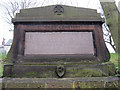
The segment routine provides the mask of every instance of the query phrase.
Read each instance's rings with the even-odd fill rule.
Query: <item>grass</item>
[[[3,54],[0,54],[0,77],[3,76],[3,67],[4,63],[3,65],[4,60],[8,57],[7,56],[4,52]]]
[[[111,56],[110,61],[114,63],[116,68],[117,67],[118,67],[120,63],[120,52],[119,54],[117,53],[111,53]]]
[[[120,52],[119,54],[117,53],[111,53],[111,57],[110,61],[114,63],[116,70],[116,75],[114,76],[120,76]]]
[[[3,74],[3,65],[0,61],[0,78]]]

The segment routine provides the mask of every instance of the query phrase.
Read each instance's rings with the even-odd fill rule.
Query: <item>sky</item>
[[[99,14],[101,12],[101,8],[99,0],[39,0],[40,3],[38,4],[41,6],[53,5],[58,4],[66,5],[78,7],[82,7],[87,8],[96,9]],[[7,39],[5,41],[7,42],[8,39],[12,39],[13,37],[13,32],[11,31],[10,33],[9,29],[8,24],[5,22],[3,17],[1,17],[2,14],[3,16],[3,11],[1,11],[1,8],[3,7],[0,7],[0,46],[2,43],[3,38]],[[9,1],[7,0],[1,0],[0,4],[1,3],[2,5],[5,1]],[[117,7],[118,5],[118,3],[120,0],[115,0]],[[112,49],[112,48],[108,51],[113,52],[114,52]],[[107,46],[110,48],[110,47],[108,44]],[[107,1],[109,1],[109,0],[105,0]],[[104,1],[106,1],[104,0],[102,0]]]

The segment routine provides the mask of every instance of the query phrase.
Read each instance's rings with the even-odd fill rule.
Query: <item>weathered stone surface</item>
[[[2,90],[2,78],[0,78],[0,90]]]
[[[113,63],[85,63],[87,64],[83,63],[79,63],[80,62],[76,63],[73,63],[61,64],[64,65],[65,69],[65,76],[64,74],[63,78],[68,78],[83,77],[100,77],[111,76],[115,75],[115,67]],[[47,78],[47,77],[52,78],[58,78],[57,74],[56,73],[56,67],[61,63],[57,64],[56,63],[52,64],[48,63],[44,64],[45,63],[41,64],[43,63],[39,64],[34,64],[28,65],[30,64],[23,64],[19,65],[21,64],[17,65],[17,64],[12,67],[11,76],[10,73],[8,75],[8,72],[11,72],[9,71],[4,71],[4,76],[8,77],[12,76],[10,77],[27,77],[31,78],[32,77]]]
[[[38,7],[39,8],[24,9],[24,10],[22,9],[19,14],[18,13],[15,19],[13,19],[14,24],[16,22],[39,22],[44,21],[42,22],[47,21],[88,21],[101,22],[102,20],[100,16],[100,14],[98,14],[96,10],[93,9],[81,8],[62,5],[62,6],[64,9],[64,10],[63,14],[59,15],[57,15],[54,13],[54,9],[56,5],[51,5],[53,6]]]
[[[120,87],[118,82],[119,78],[117,77],[92,77],[90,78],[86,77],[82,77],[80,78],[64,78],[60,79],[54,78],[4,78],[3,81],[3,88],[7,88],[7,90],[9,89],[16,88],[23,88],[21,89],[30,88],[28,89],[33,88],[38,88],[40,89],[41,88],[50,90],[48,89],[52,88],[64,88],[62,89],[67,88],[71,89],[80,88],[102,88],[100,89],[105,88],[113,88],[118,89]]]
[[[4,77],[14,77],[21,78],[25,77],[30,78],[57,78],[58,80],[58,77],[56,73],[56,67],[59,65],[64,65],[65,69],[65,73],[63,77],[64,79],[66,77],[65,82],[67,78],[89,77],[102,77],[113,76],[115,73],[115,69],[113,64],[107,63],[103,63],[109,61],[110,57],[110,55],[103,39],[102,24],[103,23],[101,18],[99,14],[94,10],[89,9],[72,7],[66,6],[63,5],[64,11],[61,15],[55,14],[53,10],[55,6],[51,6],[35,8],[31,9],[21,10],[21,11],[16,17],[13,21],[15,25],[14,36],[13,44],[9,53],[8,56],[9,61],[14,65],[12,67],[8,64],[4,66]],[[79,37],[74,39],[80,39],[76,42],[71,41],[71,43],[66,44],[64,48],[61,43],[57,43],[59,44],[56,50],[55,49],[55,53],[52,49],[52,54],[51,56],[51,51],[48,55],[49,49],[51,48],[51,43],[48,41],[49,44],[47,48],[46,42],[42,47],[43,48],[39,49],[41,47],[35,46],[33,47],[35,48],[29,47],[30,53],[28,51],[26,54],[26,45],[27,41],[26,37],[26,33],[30,33],[31,31],[32,33],[39,32],[48,32],[53,34],[54,33],[56,34],[52,40],[59,39],[57,34],[58,32],[67,33],[69,38],[68,41],[75,38],[72,38],[73,33],[78,33],[76,34],[83,33],[77,36]],[[71,86],[71,82],[67,85],[61,86],[65,83],[59,83],[55,82],[51,83],[52,82],[48,83],[47,83],[49,87],[51,87],[56,83],[58,87],[67,87]],[[38,38],[35,38],[35,42],[30,43],[30,44],[35,43],[38,45],[42,44],[43,40],[40,44],[41,37],[42,39],[45,35],[41,36],[40,38],[38,34]],[[34,52],[32,52],[34,48],[38,49],[37,54]],[[41,53],[41,51],[44,47],[45,49],[49,48],[48,50],[42,50],[46,52]],[[64,37],[60,36],[62,40],[63,40],[65,44],[68,40],[64,41]],[[61,53],[56,53],[60,51],[61,45],[62,46]],[[73,45],[72,47],[68,48],[69,45]],[[75,49],[79,46],[81,48],[77,49]],[[78,52],[74,54],[74,50]],[[84,33],[88,33],[87,35]],[[52,48],[54,48],[53,44]],[[65,49],[69,49],[68,51]],[[55,42],[51,42],[54,43],[55,45]],[[27,48],[29,45],[29,43],[28,44]],[[46,83],[45,85],[42,86],[46,86]],[[82,44],[79,43],[81,42]],[[85,46],[84,48],[82,47]],[[86,51],[89,50],[91,51]],[[38,44],[37,43],[38,40]]]
[[[4,65],[3,76],[5,75],[6,77],[10,77],[12,73],[12,70],[13,64],[6,64]]]

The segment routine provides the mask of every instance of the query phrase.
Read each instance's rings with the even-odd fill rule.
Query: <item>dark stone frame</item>
[[[24,61],[25,59],[29,59],[28,60],[33,57],[33,60],[36,55],[32,55],[27,57],[28,56],[24,56],[25,40],[25,32],[94,32],[92,33],[93,35],[94,53],[95,58],[89,58],[91,57],[86,58],[86,55],[76,55],[77,60],[73,57],[71,58],[75,60],[70,60],[72,61],[76,61],[83,60],[87,59],[89,60],[91,59],[99,61],[108,61],[110,57],[106,47],[105,48],[105,44],[103,40],[102,29],[102,24],[100,23],[85,22],[81,23],[77,22],[73,23],[74,22],[55,22],[57,23],[53,22],[49,22],[37,23],[33,22],[35,23],[29,23],[25,22],[27,23],[17,23],[16,26],[15,31],[15,35],[16,39],[15,37],[14,52],[14,57],[15,61]],[[36,58],[40,60],[41,63],[42,60],[39,59],[44,59],[43,60],[45,59],[41,57],[48,56],[46,55],[42,55],[44,56],[38,55],[36,56],[39,58]],[[106,56],[101,53],[105,52],[106,54]],[[100,50],[99,44],[103,49],[103,51],[101,48]],[[62,58],[58,55],[55,58],[57,57],[60,58]],[[46,62],[47,60],[48,62],[50,61],[45,58]],[[50,58],[52,57],[47,57]],[[63,57],[64,59],[64,56]],[[81,57],[83,58],[80,58]]]

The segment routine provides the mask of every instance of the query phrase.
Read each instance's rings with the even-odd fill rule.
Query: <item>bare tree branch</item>
[[[14,18],[16,14],[17,13],[21,10],[19,9],[25,9],[26,8],[39,6],[37,5],[37,1],[35,0],[10,0],[12,1],[7,1],[4,3],[3,3],[1,7],[3,8],[2,12],[3,10],[3,16],[2,17],[4,18],[5,22],[9,24],[9,30],[11,30],[12,31],[14,26],[12,22],[12,18]]]

